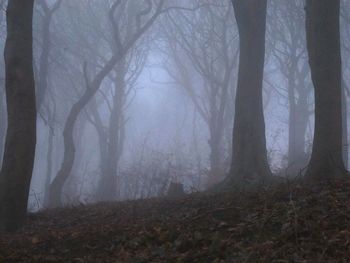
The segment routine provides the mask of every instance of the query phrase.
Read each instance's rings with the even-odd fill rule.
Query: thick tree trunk
[[[240,41],[240,56],[237,91],[236,96],[235,115],[233,135],[233,142],[232,161],[230,175],[231,179],[238,181],[243,181],[247,180],[260,181],[271,175],[270,169],[268,163],[267,156],[265,132],[265,125],[263,111],[262,84],[263,80],[265,49],[265,36],[266,22],[267,0],[232,0],[239,31]]]
[[[33,40],[32,36],[33,0],[9,0],[7,10],[7,37],[5,49],[6,88],[8,119],[8,126],[3,164],[0,176],[0,230],[11,231],[17,230],[23,223],[26,215],[30,184],[32,175],[34,161],[36,140],[36,109],[35,88],[33,68],[33,50],[32,46]]]
[[[342,154],[342,111],[341,70],[340,35],[339,22],[340,0],[307,0],[306,5],[306,20],[307,42],[312,79],[314,85],[315,95],[315,130],[312,153],[311,159],[306,174],[306,178],[310,180],[319,180],[330,179],[345,174],[345,169]]]

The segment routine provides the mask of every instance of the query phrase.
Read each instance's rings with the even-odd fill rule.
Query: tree
[[[5,58],[6,84],[6,93],[8,116],[8,125],[3,165],[0,175],[0,230],[11,231],[17,230],[23,224],[26,214],[29,191],[34,161],[36,140],[36,109],[35,88],[33,68],[33,54],[32,47],[33,43],[32,28],[33,10],[34,0],[9,0],[7,8],[7,36],[4,54]]]
[[[135,84],[144,67],[148,53],[147,45],[143,42],[136,46],[130,51],[128,55],[117,64],[115,71],[115,76],[111,77],[112,83],[107,92],[110,96],[101,91],[103,101],[107,106],[109,117],[108,122],[105,126],[102,120],[103,116],[98,109],[98,106],[95,99],[90,105],[91,116],[90,121],[95,128],[97,132],[100,149],[100,178],[97,191],[97,199],[103,201],[112,200],[116,198],[117,184],[117,172],[124,148],[126,123],[125,112],[126,108],[130,105],[130,101],[133,94]]]
[[[6,114],[6,106],[5,99],[6,101],[5,94],[5,84],[3,79],[1,77],[0,82],[0,123],[1,121],[0,128],[0,169],[1,169],[3,157],[4,147],[5,144],[6,130],[7,117]]]
[[[261,181],[269,177],[271,173],[268,163],[267,156],[265,132],[265,124],[263,112],[263,107],[262,88],[264,67],[265,49],[265,36],[266,24],[267,0],[232,0],[239,33],[240,43],[240,51],[238,81],[236,95],[235,114],[233,134],[233,143],[232,160],[230,173],[227,179],[229,181],[237,181],[241,182],[246,180]]]
[[[231,87],[233,76],[233,68],[237,65],[238,55],[238,48],[236,39],[236,29],[230,20],[232,13],[232,7],[224,3],[213,6],[207,5],[200,6],[198,2],[199,8],[191,12],[180,10],[173,15],[170,11],[167,17],[169,22],[162,29],[166,46],[167,59],[163,66],[170,76],[185,92],[190,99],[199,115],[208,128],[209,134],[208,144],[210,152],[209,157],[209,165],[210,167],[208,185],[210,186],[217,183],[221,180],[222,175],[226,173],[227,167],[224,167],[224,142],[225,128],[232,125],[232,117],[227,121],[227,115],[231,116],[233,114],[227,114],[231,100],[231,94],[235,92]]]
[[[2,165],[4,147],[5,143],[6,129],[7,119],[6,115],[5,90],[5,77],[1,73],[0,80],[0,170]],[[5,0],[1,0],[0,3],[0,26],[1,36],[0,41],[2,42],[6,35],[5,33],[6,29],[4,28],[5,22],[5,13],[6,9],[4,8]],[[2,61],[1,63],[1,67],[4,67]]]
[[[286,85],[281,85],[280,81],[275,84],[269,83],[272,88],[287,101],[289,113],[288,134],[288,171],[291,173],[297,173],[306,166],[309,157],[306,153],[306,134],[310,116],[314,112],[310,109],[313,102],[311,95],[312,91],[309,66],[307,61],[305,32],[302,29],[305,22],[305,18],[303,10],[304,2],[297,0],[293,1],[285,0],[286,1],[277,0],[271,1],[269,11],[269,47],[274,59],[283,78],[285,79]]]
[[[340,0],[328,1],[330,0],[307,0],[306,5],[306,18],[307,46],[309,57],[309,61],[315,94],[315,132],[311,159],[306,174],[307,180],[321,180],[330,179],[345,174],[345,169],[342,154],[342,100],[341,83],[342,75],[340,41],[340,27],[339,23],[340,11]]]
[[[146,1],[146,7],[142,6],[134,15],[132,19],[134,20],[135,29],[131,37],[126,39],[122,39],[120,27],[124,24],[119,20],[124,17],[120,14],[120,16],[116,17],[116,12],[119,6],[125,7],[127,6],[124,1],[117,0],[111,5],[108,16],[113,30],[113,34],[115,46],[113,49],[113,54],[104,64],[91,80],[90,78],[89,80],[86,63],[84,66],[84,76],[86,88],[83,94],[77,102],[73,106],[70,111],[63,131],[64,143],[64,155],[61,167],[50,186],[50,195],[49,202],[51,207],[56,207],[61,205],[61,197],[64,184],[70,175],[74,163],[75,155],[75,148],[73,134],[75,124],[81,112],[94,96],[99,89],[103,81],[106,77],[113,69],[117,63],[123,59],[128,52],[146,31],[150,28],[162,11],[165,0],[158,1],[154,9],[154,1]],[[149,17],[144,21],[143,17]],[[122,7],[120,10],[124,10]]]
[[[342,106],[343,112],[342,110],[343,116],[343,156],[345,168],[348,169],[349,163],[348,157],[349,151],[348,128],[348,99],[350,95],[349,82],[349,78],[346,76],[349,76],[350,56],[350,5],[349,1],[343,0],[341,2],[341,33],[342,37],[341,41],[342,53],[342,69],[343,73],[342,82],[343,102]]]
[[[37,107],[39,112],[42,105],[46,95],[48,87],[48,75],[50,67],[49,58],[50,58],[51,42],[51,38],[50,27],[53,15],[59,8],[63,0],[58,0],[54,3],[52,7],[50,8],[46,0],[40,0],[38,2],[40,6],[43,11],[42,30],[42,48],[40,58],[38,73],[37,101]]]

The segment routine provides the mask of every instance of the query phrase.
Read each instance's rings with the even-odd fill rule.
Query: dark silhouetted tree
[[[232,0],[239,32],[240,44],[240,52],[238,82],[236,94],[235,115],[233,135],[233,140],[232,163],[228,181],[259,181],[263,180],[271,174],[267,158],[265,131],[265,124],[263,112],[263,105],[262,90],[265,54],[265,38],[266,24],[267,0]]]
[[[27,205],[34,161],[36,140],[36,109],[35,88],[33,68],[33,56],[32,45],[33,41],[32,32],[33,6],[35,0],[9,0],[7,8],[7,36],[4,54],[5,58],[6,82],[6,95],[8,115],[8,126],[3,164],[0,176],[0,230],[13,231],[21,227],[24,221],[27,209]]]
[[[341,81],[342,77],[341,62],[340,35],[340,0],[307,0],[306,5],[306,19],[307,45],[312,78],[315,92],[315,130],[312,153],[311,159],[306,174],[306,178],[310,180],[321,180],[330,179],[345,174],[345,169],[342,154],[342,100]]]

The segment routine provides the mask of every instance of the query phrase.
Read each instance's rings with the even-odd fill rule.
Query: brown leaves
[[[298,185],[273,191],[258,193],[238,193],[215,195],[195,195],[176,200],[165,200],[157,199],[109,204],[100,204],[83,207],[51,211],[31,216],[26,230],[18,234],[0,236],[0,262],[182,262],[309,262],[350,261],[350,180],[342,183],[338,182],[331,185],[319,185],[309,188]]]

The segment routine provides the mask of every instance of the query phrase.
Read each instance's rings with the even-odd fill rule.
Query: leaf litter
[[[215,194],[196,193],[177,199],[154,198],[154,199],[108,203],[102,203],[91,205],[43,211],[30,215],[23,230],[14,234],[0,234],[0,262],[121,262],[130,263],[157,262],[211,262],[215,263],[240,262],[350,262],[350,180],[307,186],[303,186],[296,183],[292,185],[283,185],[274,189],[262,190],[258,192],[238,192]]]

